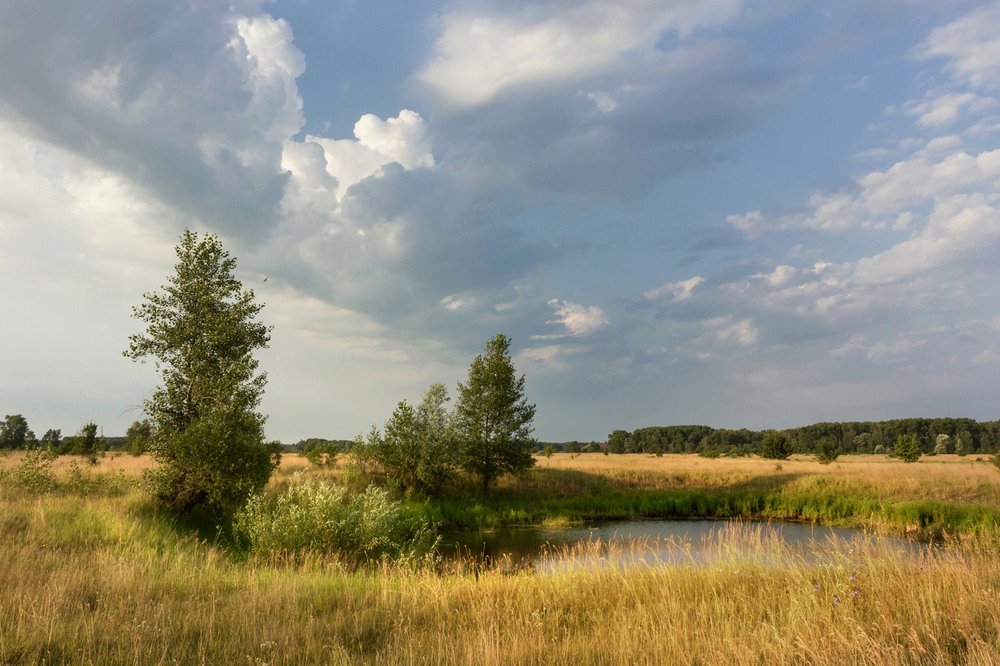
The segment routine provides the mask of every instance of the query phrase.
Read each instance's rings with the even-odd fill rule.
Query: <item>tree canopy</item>
[[[24,448],[28,437],[29,430],[27,420],[20,414],[6,415],[4,420],[0,425],[0,449],[15,449]]]

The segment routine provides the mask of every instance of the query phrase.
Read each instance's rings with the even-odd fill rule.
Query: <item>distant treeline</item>
[[[994,454],[1000,450],[1000,420],[980,422],[967,418],[909,418],[874,422],[823,422],[779,431],[788,437],[796,453],[816,453],[825,443],[834,443],[842,454],[890,452],[901,435],[916,437],[924,455],[946,450],[950,453],[968,454],[977,453]],[[738,456],[758,453],[766,432],[743,429],[718,429],[702,425],[642,427],[633,431],[613,430],[605,441],[536,442],[536,450],[542,451],[550,447],[556,451],[575,453],[585,452],[628,453],[707,453]],[[8,415],[0,424],[0,449],[20,449],[49,444],[63,453],[70,451],[78,442],[95,438],[96,426],[88,423],[76,437],[62,437],[60,430],[48,430],[39,442],[21,415]],[[314,449],[325,452],[350,450],[354,440],[309,438],[282,445],[285,451],[307,453]],[[145,450],[145,446],[135,447],[133,440],[141,439],[145,423],[135,422],[125,437],[97,437],[94,448],[101,450]]]
[[[309,438],[300,440],[293,444],[282,444],[283,448],[289,452],[294,452],[307,453],[315,449],[327,452],[331,450],[335,450],[341,452],[345,452],[349,450],[354,440],[335,440],[319,438]]]
[[[1000,421],[979,422],[966,418],[911,418],[872,422],[825,422],[778,431],[788,436],[796,453],[815,453],[823,443],[835,443],[842,454],[890,451],[901,435],[916,436],[923,453],[931,455],[942,441],[949,452],[967,453],[996,453],[1000,444]],[[608,453],[692,453],[717,452],[721,454],[746,455],[757,453],[766,431],[720,429],[699,425],[648,427],[632,431],[616,430],[610,433],[604,447]]]

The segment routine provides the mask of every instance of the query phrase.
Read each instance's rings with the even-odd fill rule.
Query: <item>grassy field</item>
[[[38,494],[17,485],[8,470],[0,486],[0,663],[156,664],[433,663],[630,663],[841,664],[1000,663],[1000,549],[995,530],[1000,502],[1000,471],[975,459],[940,456],[909,465],[875,457],[847,458],[825,467],[805,459],[786,461],[703,459],[692,456],[615,456],[558,454],[521,479],[504,479],[492,496],[415,504],[460,522],[530,521],[545,516],[545,501],[558,518],[597,516],[613,511],[662,510],[670,497],[703,499],[706,509],[734,508],[736,499],[759,498],[756,516],[781,507],[826,508],[816,518],[879,524],[891,531],[907,530],[906,507],[935,507],[946,546],[908,557],[874,539],[864,543],[828,542],[820,545],[831,564],[816,567],[797,562],[780,568],[767,563],[794,556],[784,546],[745,526],[721,531],[717,546],[722,559],[709,566],[576,570],[553,574],[468,570],[442,572],[439,567],[383,565],[351,568],[320,552],[293,563],[249,559],[210,526],[177,521],[151,507],[135,483],[149,461],[125,456],[107,457],[95,467],[61,458],[52,465],[58,486]],[[314,471],[298,456],[286,456],[268,491],[272,493],[299,481],[296,471],[338,479],[340,469]],[[0,457],[0,469],[15,469],[19,456]],[[868,517],[849,512],[866,506],[878,510]],[[832,496],[843,501],[839,514],[828,501]]]

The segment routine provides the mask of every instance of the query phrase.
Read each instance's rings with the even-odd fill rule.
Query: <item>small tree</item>
[[[95,423],[91,422],[84,425],[76,435],[70,438],[64,446],[67,450],[63,452],[75,455],[81,455],[87,457],[91,464],[96,464],[98,456],[102,454],[105,448],[105,439],[98,436],[98,427]]]
[[[461,447],[456,432],[455,416],[447,410],[447,404],[450,400],[447,389],[441,382],[435,382],[425,391],[415,413],[421,452],[417,473],[423,488],[436,494],[463,464]]]
[[[339,445],[335,442],[324,441],[318,440],[313,440],[305,442],[302,451],[307,460],[313,465],[332,467],[335,463],[340,450]]]
[[[5,415],[5,419],[0,426],[0,449],[25,449],[29,430],[27,421],[21,414]]]
[[[62,437],[61,436],[61,429],[48,429],[41,438],[41,445],[47,449],[58,449],[61,444]]]
[[[133,317],[147,324],[146,333],[132,335],[125,356],[139,362],[152,356],[162,376],[162,383],[144,403],[153,428],[150,450],[159,465],[148,477],[154,496],[176,511],[187,512],[201,505],[220,512],[231,512],[243,504],[251,493],[262,490],[279,458],[276,448],[264,442],[263,429],[264,417],[256,411],[266,380],[265,373],[256,373],[258,362],[252,357],[255,350],[268,347],[270,328],[255,320],[262,307],[234,276],[236,264],[213,234],[202,238],[186,229],[175,249],[179,262],[162,291],[144,294],[145,302],[133,309]]]
[[[768,430],[765,434],[761,446],[761,456],[766,459],[770,459],[783,460],[789,458],[792,452],[792,446],[787,435],[783,433],[773,430]]]
[[[893,450],[893,455],[905,462],[917,462],[921,455],[920,445],[915,435],[900,435]]]
[[[447,391],[443,384],[435,381],[424,394],[421,404],[415,409],[404,400],[399,403],[381,431],[373,427],[365,442],[360,442],[351,452],[351,473],[383,475],[390,486],[435,494],[454,473],[461,461],[458,442],[455,436],[453,418],[446,409]]]
[[[125,444],[125,448],[132,456],[140,456],[148,450],[152,436],[152,428],[148,418],[141,421],[134,421],[132,425],[126,431]]]
[[[826,438],[821,441],[816,457],[821,464],[829,464],[833,462],[839,457],[840,452],[837,442],[830,438]]]
[[[960,456],[965,456],[972,452],[972,436],[966,429],[956,434],[955,449],[955,453]]]
[[[484,354],[476,357],[470,366],[467,384],[458,383],[459,396],[456,417],[458,430],[465,446],[465,468],[480,477],[483,491],[487,492],[491,483],[501,474],[529,469],[536,462],[531,453],[535,445],[531,437],[535,405],[528,402],[524,395],[524,376],[517,377],[509,352],[510,340],[502,332],[486,343]]]

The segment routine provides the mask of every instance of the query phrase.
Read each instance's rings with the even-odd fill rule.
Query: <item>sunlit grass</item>
[[[619,664],[648,663],[827,664],[1000,663],[1000,543],[988,534],[951,538],[945,546],[906,554],[877,539],[828,540],[802,552],[748,525],[728,525],[716,534],[715,557],[668,566],[586,566],[591,558],[619,559],[642,548],[642,543],[586,543],[567,553],[571,565],[541,574],[514,568],[400,566],[382,565],[354,568],[323,552],[283,563],[242,557],[233,545],[155,510],[135,485],[117,494],[77,494],[62,486],[49,494],[35,494],[5,484],[0,495],[0,663],[140,664],[153,663],[332,663]],[[808,493],[870,493],[873,498],[995,503],[1000,475],[994,467],[944,455],[913,465],[858,456],[825,467],[804,459],[785,461],[779,471],[772,461],[558,454],[524,479],[503,479],[497,493],[596,491],[721,490],[783,478],[777,489]],[[336,479],[340,469],[314,469],[296,455],[286,455],[268,492],[296,482],[295,472]],[[105,457],[93,473],[140,478],[149,458]],[[71,461],[62,458],[52,467],[63,483]],[[549,526],[566,526],[565,516],[551,516]],[[0,458],[0,466],[16,464],[16,454]]]

